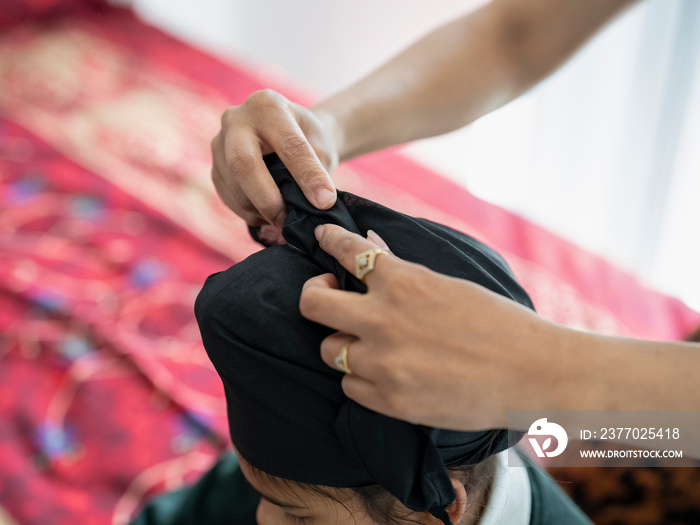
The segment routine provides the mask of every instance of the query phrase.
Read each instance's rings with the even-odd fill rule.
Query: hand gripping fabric
[[[278,157],[271,155],[264,159],[283,196],[289,213],[280,237],[271,227],[251,228],[252,237],[268,247],[227,270],[209,277],[196,301],[195,309],[205,348],[222,379],[226,393],[231,437],[238,451],[250,464],[272,475],[304,483],[351,488],[378,483],[414,511],[428,511],[447,525],[451,522],[445,509],[456,497],[447,469],[453,466],[475,464],[517,442],[522,434],[511,435],[503,428],[470,433],[435,429],[387,417],[362,407],[344,396],[341,387],[342,373],[325,365],[320,358],[320,342],[334,331],[305,319],[299,313],[298,304],[303,283],[313,276],[331,271],[337,278],[341,289],[364,293],[367,287],[319,247],[313,233],[316,225],[332,223],[364,236],[370,227],[379,233],[398,257],[421,264],[447,275],[472,281],[533,309],[532,303],[500,256],[476,239],[429,220],[408,216],[347,192],[338,191],[338,202],[328,211],[314,209]]]

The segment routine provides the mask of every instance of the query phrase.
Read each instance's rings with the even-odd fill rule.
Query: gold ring
[[[356,255],[355,258],[355,276],[359,279],[364,282],[364,276],[374,269],[376,257],[380,254],[390,254],[385,250],[376,248],[366,251]]]
[[[356,339],[352,338],[354,339],[350,339],[344,344],[340,353],[335,359],[335,363],[339,370],[349,375],[353,374],[348,365],[348,351],[349,347]]]

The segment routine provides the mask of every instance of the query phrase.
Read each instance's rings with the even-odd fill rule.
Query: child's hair
[[[344,497],[338,494],[339,489],[317,485],[303,483],[276,477],[251,466],[252,471],[256,477],[270,481],[277,487],[291,488],[301,504],[305,503],[303,498],[298,491],[310,491],[338,502],[352,514],[351,508],[347,505],[353,500],[360,503],[363,509],[372,520],[382,525],[399,525],[418,524],[423,523],[414,517],[415,512],[407,508],[385,489],[377,484],[346,489],[352,492],[351,496]],[[464,486],[468,496],[469,507],[467,511],[475,516],[481,513],[481,508],[487,504],[486,499],[496,472],[498,457],[494,455],[478,464],[451,468],[447,470],[451,476],[459,480]]]

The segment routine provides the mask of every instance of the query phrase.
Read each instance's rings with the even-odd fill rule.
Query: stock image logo
[[[561,454],[565,450],[568,443],[568,437],[566,431],[559,425],[553,422],[548,422],[547,418],[541,418],[532,423],[528,431],[528,439],[536,455],[541,458],[548,457],[555,457]],[[554,450],[548,450],[552,445],[552,436],[556,439],[557,444]],[[547,436],[541,444],[537,438],[532,436]]]

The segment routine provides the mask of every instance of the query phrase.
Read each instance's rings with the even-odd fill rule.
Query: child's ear
[[[457,496],[453,502],[449,504],[446,509],[451,521],[454,525],[458,525],[466,513],[467,505],[467,497],[466,490],[463,484],[454,478],[450,478]],[[431,525],[440,523],[441,525],[442,522],[433,516],[426,513],[429,518],[427,523]]]
[[[467,508],[467,494],[463,483],[454,478],[450,478],[457,496],[453,502],[446,509],[453,524],[457,525],[462,520]]]

